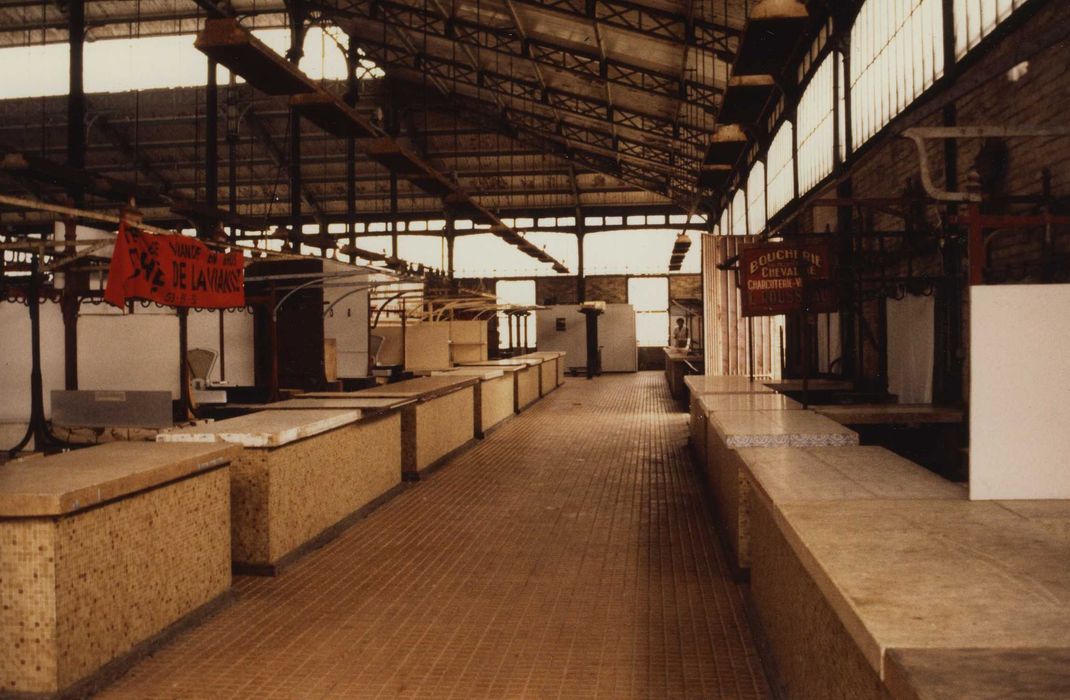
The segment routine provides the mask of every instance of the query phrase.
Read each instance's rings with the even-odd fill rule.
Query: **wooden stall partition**
[[[746,244],[754,243],[755,238],[748,236],[723,236],[706,234],[702,236],[703,297],[705,338],[705,373],[709,375],[746,375],[752,371],[756,377],[779,378],[781,365],[780,330],[783,324],[783,317],[762,317],[746,318],[741,315],[740,298],[735,258]],[[729,269],[720,269],[717,265],[726,265]]]

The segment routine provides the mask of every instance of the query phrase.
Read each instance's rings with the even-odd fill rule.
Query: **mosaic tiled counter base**
[[[113,443],[68,453],[0,466],[0,695],[84,694],[123,669],[124,662],[149,642],[228,592],[231,582],[229,534],[229,479],[227,465],[239,450],[226,445],[159,445],[151,443]]]
[[[433,372],[433,376],[468,376],[480,379],[476,387],[476,402],[478,406],[476,413],[476,436],[482,438],[492,429],[508,418],[514,415],[515,400],[513,375],[505,372],[504,370],[490,367],[459,367],[454,369]]]
[[[540,398],[540,365],[542,361],[536,358],[523,359],[514,358],[510,359],[492,360],[470,363],[462,363],[462,366],[494,367],[502,370],[513,377],[514,382],[515,404],[514,409],[517,413],[535,402]]]
[[[395,398],[415,400],[415,404],[404,407],[401,440],[402,476],[407,480],[417,480],[420,473],[436,466],[476,438],[476,394],[479,377],[465,376],[428,376],[384,385],[356,392],[354,396],[381,398]]]
[[[729,548],[729,557],[738,569],[746,569],[749,565],[749,522],[747,485],[742,461],[737,451],[742,448],[801,447],[836,447],[858,445],[858,434],[833,421],[806,410],[713,411],[708,417],[706,475]]]
[[[519,356],[512,359],[538,359],[542,363],[539,367],[540,373],[540,395],[545,396],[556,388],[563,382],[564,374],[564,351],[540,351]]]
[[[305,546],[331,534],[345,519],[382,497],[401,482],[401,415],[396,411],[379,412],[366,416],[355,410],[320,409],[316,410],[270,410],[162,434],[156,439],[161,442],[222,442],[238,444],[245,448],[231,467],[232,519],[232,555],[236,571],[273,575],[281,564],[299,555]]]

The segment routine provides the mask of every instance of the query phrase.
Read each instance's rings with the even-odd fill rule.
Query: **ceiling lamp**
[[[691,246],[691,240],[685,232],[681,232],[675,240],[670,258],[669,267],[669,271],[678,271],[682,268],[682,263]]]

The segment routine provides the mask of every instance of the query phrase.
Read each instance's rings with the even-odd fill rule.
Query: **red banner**
[[[244,306],[244,259],[241,252],[223,253],[211,250],[202,241],[181,235],[152,235],[127,230],[125,225],[121,225],[112,256],[104,299],[115,306],[123,307],[127,299],[143,299],[174,307],[227,308]]]
[[[758,245],[746,247],[741,251],[740,260],[741,311],[743,316],[771,316],[801,311],[814,312],[838,311],[835,289],[831,281],[832,267],[829,244],[822,242],[801,243]]]

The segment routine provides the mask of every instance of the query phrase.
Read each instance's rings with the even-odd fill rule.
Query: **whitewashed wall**
[[[31,355],[29,308],[21,304],[0,302],[0,449],[9,449],[23,436],[30,414],[30,389]],[[62,315],[58,304],[46,303],[41,306],[42,350],[42,375],[44,390],[44,404],[46,416],[50,415],[50,402],[51,390],[65,387]]]
[[[111,306],[83,304],[78,325],[78,357],[79,388],[87,389],[169,390],[174,398],[179,398],[179,345],[178,320],[174,310],[135,306],[135,313],[125,316]],[[9,447],[21,436],[29,417],[31,356],[29,309],[21,304],[2,302],[0,306],[0,450]],[[228,383],[236,385],[252,385],[254,381],[253,318],[249,312],[224,313],[224,341],[226,345],[226,376]],[[46,303],[41,306],[42,346],[42,371],[46,417],[51,415],[51,391],[65,388],[62,314],[58,304]],[[189,346],[219,350],[219,312],[202,311],[190,313]],[[218,363],[213,376],[218,380],[220,373]]]

